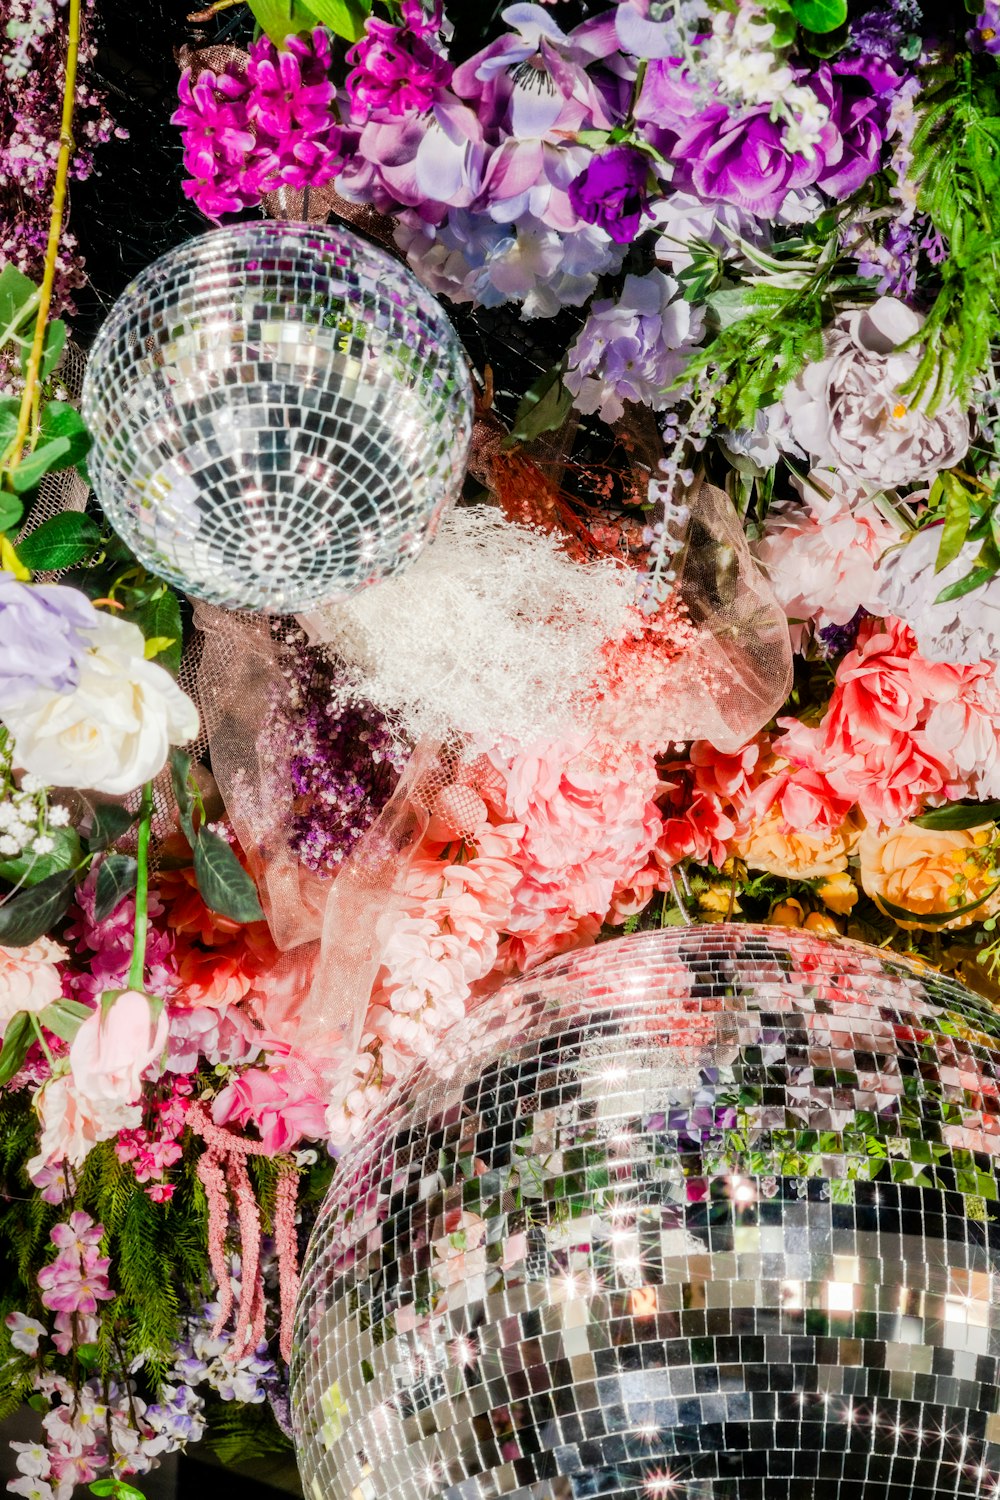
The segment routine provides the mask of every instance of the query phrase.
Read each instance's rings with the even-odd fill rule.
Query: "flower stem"
[[[153,805],[153,788],[151,782],[147,782],[142,789],[138,829],[134,932],[132,957],[127,980],[128,988],[141,991],[143,987],[148,926],[148,855]]]
[[[35,1014],[29,1011],[29,1017],[38,1042],[49,1065],[51,1071],[55,1073],[55,1060],[47,1044],[40,1024]]]
[[[69,0],[67,42],[59,151],[57,159],[47,245],[32,345],[28,361],[16,432],[0,462],[6,482],[19,466],[31,424],[40,372],[61,236],[70,163],[74,147],[72,129],[81,25],[81,0]]]

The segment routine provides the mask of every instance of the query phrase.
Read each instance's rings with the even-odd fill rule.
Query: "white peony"
[[[199,722],[196,707],[164,668],[144,658],[144,638],[137,626],[102,613],[86,635],[88,646],[80,661],[79,682],[74,690],[62,693],[39,689],[25,704],[4,712],[3,721],[15,738],[15,763],[47,785],[82,788],[117,795],[128,793],[156,775],[164,767],[171,745],[180,745],[197,735]]]
[[[905,548],[896,550],[884,559],[879,570],[877,612],[902,618],[913,629],[921,655],[930,660],[968,665],[1000,657],[1000,579],[995,578],[966,596],[936,604],[938,594],[970,573],[976,565],[979,543],[966,543],[957,557],[939,572],[934,572],[941,536],[941,528],[934,524],[917,532]]]

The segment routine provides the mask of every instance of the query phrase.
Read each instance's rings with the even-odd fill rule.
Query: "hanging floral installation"
[[[372,236],[488,348],[495,330],[528,324],[546,366],[504,392],[470,351],[476,415],[464,492],[423,554],[380,584],[291,617],[191,606],[112,530],[98,505],[52,507],[53,487],[84,481],[92,437],[66,385],[64,345],[84,273],[70,228],[69,191],[116,129],[89,74],[94,7],[3,0],[0,180],[0,1099],[3,1410],[31,1401],[45,1438],[19,1445],[12,1494],[67,1500],[78,1487],[129,1500],[162,1456],[205,1438],[228,1460],[289,1448],[288,1363],[300,1254],[340,1153],[415,1066],[452,1067],[478,1000],[557,954],[648,927],[748,921],[848,936],[908,955],[1000,1004],[1000,339],[1000,6],[948,12],[909,0],[553,0],[496,8],[459,0],[250,0],[257,40],[185,53],[174,119],[186,193],[212,226],[265,217],[345,224]]]

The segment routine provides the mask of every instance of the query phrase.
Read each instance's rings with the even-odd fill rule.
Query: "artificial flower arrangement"
[[[87,511],[35,518],[43,478],[86,462],[88,435],[59,381],[67,247],[62,215],[72,150],[67,126],[55,166],[44,256],[3,243],[0,537],[0,1115],[4,1406],[36,1405],[45,1441],[19,1446],[14,1494],[67,1500],[76,1486],[127,1498],[160,1456],[207,1435],[228,1459],[288,1445],[287,1366],[299,1252],[340,1150],[420,1058],[445,1068],[478,997],[557,953],[644,925],[755,919],[891,945],[1000,997],[1000,741],[997,390],[992,364],[1000,279],[993,225],[1000,216],[1000,12],[992,2],[946,21],[913,1],[763,0],[476,5],[352,0],[250,0],[261,36],[225,62],[193,55],[179,85],[187,195],[214,221],[286,191],[380,215],[396,249],[432,292],[485,316],[506,302],[551,333],[549,367],[505,418],[491,407],[486,369],[470,491],[427,554],[402,577],[306,620],[260,625],[273,671],[255,713],[253,764],[232,765],[218,724],[199,740],[198,673],[176,680],[194,632],[181,601]],[[31,93],[30,40],[11,29],[6,78]],[[336,1020],[320,1001],[332,971],[354,985]],[[79,7],[70,5],[66,79],[80,54]],[[111,128],[90,94],[82,101],[95,142]],[[355,926],[372,932],[364,962],[350,950]],[[749,660],[768,662],[760,691],[747,688]]]

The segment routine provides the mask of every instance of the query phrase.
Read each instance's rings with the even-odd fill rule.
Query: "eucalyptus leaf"
[[[254,883],[242,866],[228,843],[218,835],[203,827],[198,830],[194,843],[194,869],[199,890],[206,904],[211,910],[236,922],[245,923],[261,920],[263,915]]]
[[[927,829],[946,830],[964,830],[984,826],[1000,820],[1000,801],[993,800],[975,804],[955,803],[928,811],[912,820],[916,825]]]
[[[99,922],[110,916],[127,896],[135,889],[137,874],[137,861],[131,856],[114,853],[106,856],[101,862],[97,877],[94,908],[95,919]]]
[[[35,1032],[28,1014],[22,1011],[15,1014],[8,1023],[4,1032],[2,1050],[0,1050],[0,1087],[7,1085],[20,1069],[23,1064],[28,1050],[35,1037]]]
[[[80,512],[65,511],[44,522],[17,545],[19,559],[32,571],[52,571],[65,569],[83,561],[97,550],[101,537],[100,526],[89,516]]]
[[[0,945],[11,947],[27,946],[48,932],[65,913],[70,903],[75,883],[74,874],[70,869],[53,874],[0,904]]]

